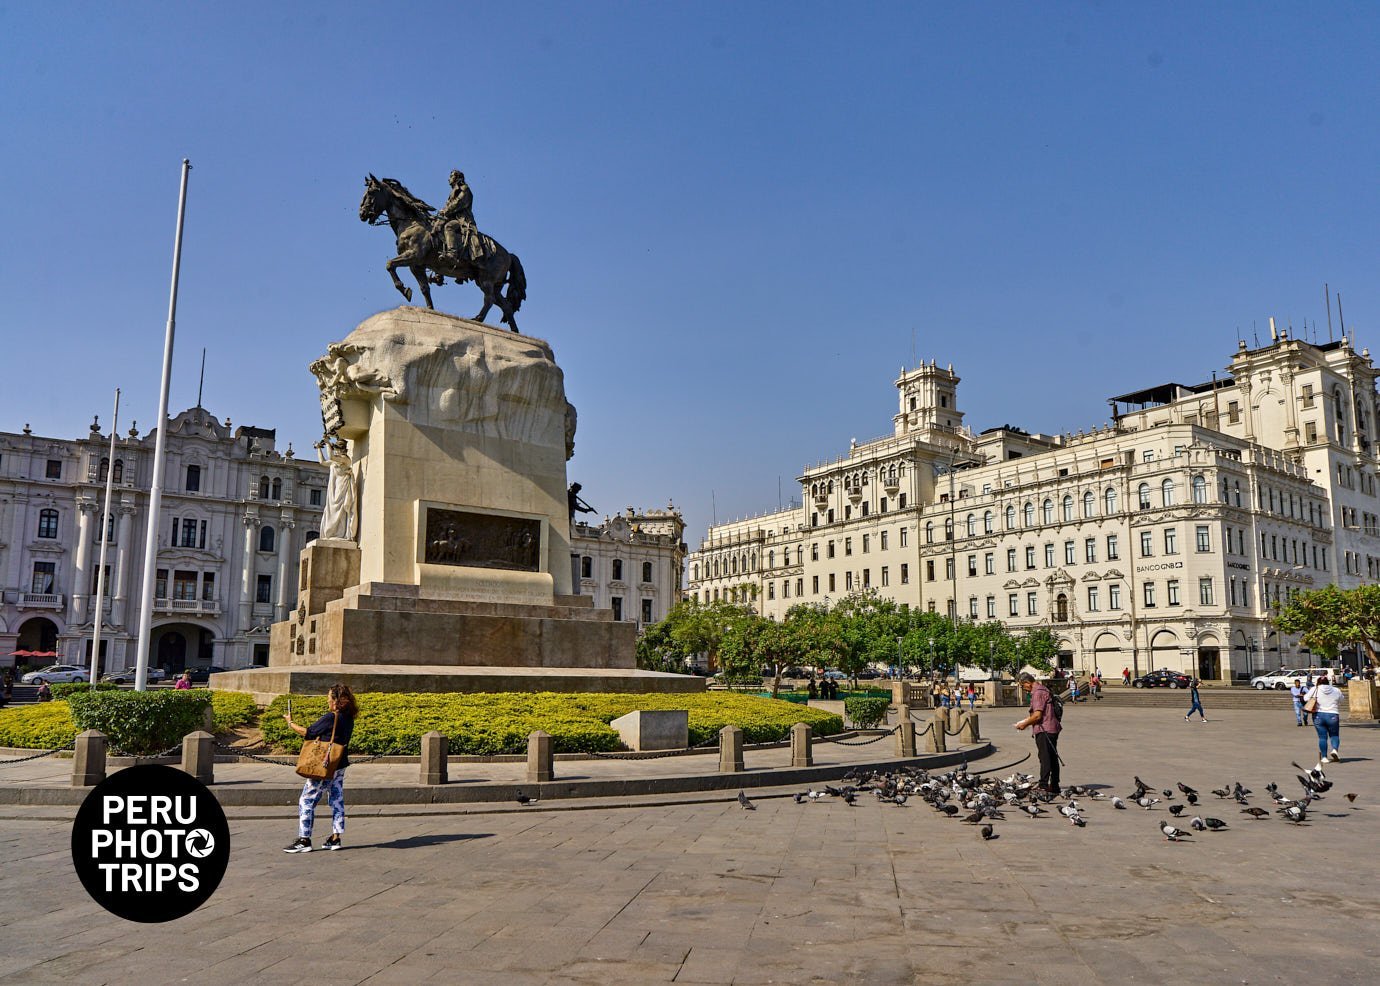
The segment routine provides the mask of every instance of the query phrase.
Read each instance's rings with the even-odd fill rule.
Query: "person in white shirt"
[[[1320,761],[1324,760],[1339,761],[1339,729],[1340,719],[1339,710],[1342,692],[1330,684],[1327,675],[1319,675],[1315,685],[1308,692],[1305,698],[1305,702],[1317,700],[1313,717],[1320,751]]]

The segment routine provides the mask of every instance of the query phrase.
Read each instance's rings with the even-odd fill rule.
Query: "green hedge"
[[[873,727],[884,721],[890,704],[889,700],[884,698],[864,697],[850,697],[844,700],[844,706],[848,719],[854,724],[863,728]]]
[[[89,682],[66,682],[49,685],[53,699],[63,699],[77,692],[91,691],[92,687]],[[105,691],[120,690],[119,683],[99,681],[94,687],[96,690]]]
[[[211,694],[214,726],[216,732],[224,731],[235,727],[252,723],[258,714],[257,704],[251,695],[239,692],[212,690]]]
[[[0,747],[36,749],[51,749],[63,747],[73,742],[76,731],[68,703],[64,701],[49,702],[0,710]]]
[[[110,747],[117,752],[141,755],[152,754],[180,744],[185,735],[203,729],[205,710],[211,707],[212,700],[210,691],[161,689],[154,691],[90,691],[74,693],[67,699],[77,730],[97,729],[107,736]]]
[[[370,694],[358,695],[361,710],[350,748],[361,754],[419,754],[421,734],[436,729],[449,737],[451,753],[466,755],[525,754],[528,735],[539,728],[552,736],[554,752],[606,752],[620,748],[617,733],[607,723],[634,710],[687,709],[690,745],[701,745],[716,737],[722,726],[733,724],[743,729],[745,743],[783,741],[796,721],[813,725],[816,735],[830,735],[843,730],[839,716],[789,703],[730,693],[662,695],[531,693],[459,694]],[[295,723],[308,725],[326,711],[325,697],[282,696],[274,700],[260,719],[266,742],[291,751],[300,750],[301,740],[281,719],[291,699]]]

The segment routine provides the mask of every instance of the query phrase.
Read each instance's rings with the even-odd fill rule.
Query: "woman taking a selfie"
[[[342,848],[341,838],[345,827],[345,810],[343,791],[345,771],[349,764],[348,751],[354,723],[358,713],[356,699],[348,685],[336,684],[330,688],[327,695],[328,711],[310,726],[304,727],[293,722],[290,713],[284,716],[287,725],[306,740],[320,740],[342,746],[343,754],[332,775],[323,779],[308,778],[299,797],[299,837],[283,851],[289,853],[307,853],[313,850],[311,839],[315,810],[323,794],[327,795],[332,814],[332,834],[320,847],[324,850],[338,850]]]

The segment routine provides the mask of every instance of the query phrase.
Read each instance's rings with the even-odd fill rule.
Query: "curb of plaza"
[[[839,779],[852,770],[942,769],[984,759],[996,752],[991,742],[985,741],[958,751],[808,767],[752,768],[739,772],[614,779],[559,778],[541,783],[486,783],[454,779],[444,785],[349,785],[348,801],[353,805],[434,805],[514,802],[519,794],[541,800],[621,798],[801,785]],[[219,802],[225,807],[283,807],[296,805],[301,784],[294,783],[243,782],[211,785]],[[36,786],[0,786],[0,806],[79,806],[91,789],[82,787]]]

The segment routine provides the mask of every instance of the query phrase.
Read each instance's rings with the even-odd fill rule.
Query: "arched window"
[[[269,477],[261,477],[259,484],[259,498],[265,500],[269,499],[270,485]]]
[[[623,577],[623,563],[621,559],[614,558],[612,562],[612,581],[621,581]],[[737,559],[734,557],[734,570],[736,573],[736,563]]]
[[[1233,485],[1233,489],[1235,506],[1240,507],[1242,502],[1241,497],[1241,489],[1239,481],[1234,481]]]
[[[1062,520],[1065,522],[1070,522],[1074,520],[1074,502],[1072,496],[1066,494],[1062,501]]]
[[[59,512],[55,509],[48,508],[40,511],[37,537],[47,539],[55,539],[58,535]]]
[[[1060,592],[1056,598],[1055,613],[1055,622],[1068,622],[1069,618],[1069,608],[1067,595]]]
[[[1035,509],[1033,503],[1027,502],[1023,508],[1023,522],[1026,527],[1034,527]]]
[[[644,562],[642,566],[642,582],[647,583],[652,583],[653,567],[651,562]]]
[[[1083,513],[1084,517],[1093,517],[1095,509],[1095,498],[1092,491],[1086,491],[1083,497]]]
[[[700,577],[699,573],[700,569],[699,563],[697,561],[692,567],[692,581],[699,581]]]
[[[258,550],[262,552],[272,552],[275,547],[275,531],[272,526],[264,525],[260,530],[258,546]]]
[[[109,474],[110,461],[108,457],[102,457],[99,462],[97,480],[103,482],[106,480]]]
[[[282,496],[282,482],[280,478],[273,478],[271,486],[271,500],[281,500]]]
[[[1054,520],[1054,508],[1052,500],[1047,498],[1043,501],[1041,506],[1042,522],[1045,524],[1051,524]]]
[[[1175,484],[1172,478],[1167,478],[1162,481],[1161,487],[1162,501],[1165,507],[1173,506],[1175,501]]]
[[[1016,512],[1014,506],[1007,506],[1005,510],[1005,529],[1012,530],[1016,528]]]
[[[985,534],[989,534],[993,533],[994,525],[994,516],[992,511],[989,510],[984,513],[983,520],[983,529]]]
[[[738,570],[738,560],[737,556],[731,556],[730,563],[731,574],[737,574]],[[615,570],[620,573],[616,578],[622,577],[621,576],[621,561],[615,561]]]
[[[186,466],[186,474],[184,487],[187,492],[200,492],[201,469],[199,465],[194,464]]]
[[[945,540],[953,540],[954,534],[954,525],[952,517],[945,520]]]
[[[933,522],[927,522],[925,528],[925,537],[926,543],[933,543],[934,539],[934,526]]]
[[[1193,476],[1191,481],[1192,501],[1197,504],[1202,504],[1207,502],[1207,481],[1203,475],[1199,474]]]
[[[1334,408],[1337,440],[1339,444],[1345,444],[1345,419],[1344,406],[1341,389],[1336,387],[1334,390]]]
[[[971,537],[976,535],[976,516],[973,514],[968,514],[966,520],[966,532],[967,536]]]
[[[113,476],[112,478],[114,483],[119,483],[123,482],[123,463],[121,459],[116,459],[113,466]]]
[[[309,530],[306,535],[304,543],[309,543],[315,540],[319,537],[319,532],[315,530]]]
[[[1141,483],[1138,487],[1137,491],[1138,509],[1144,510],[1150,508],[1150,488],[1148,483]]]
[[[767,566],[769,570],[775,567],[775,555],[774,550],[769,550],[768,555],[768,559]]]

